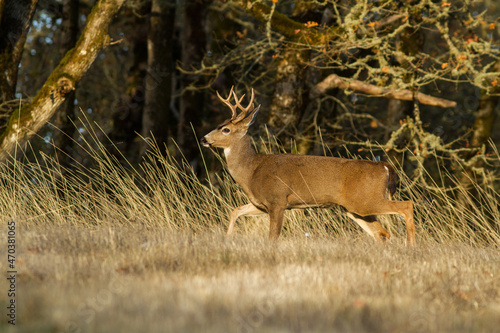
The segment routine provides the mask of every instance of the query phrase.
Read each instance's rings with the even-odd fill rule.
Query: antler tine
[[[236,102],[237,107],[241,109],[245,115],[250,111],[253,110],[254,106],[253,102],[255,96],[253,88],[252,87],[251,94],[251,98],[249,104],[245,108],[240,104],[242,100],[245,95],[243,95],[238,101],[238,99],[235,93],[233,92]]]
[[[237,117],[237,113],[236,111],[237,105],[232,105],[229,101],[231,98],[232,94],[234,94],[233,90],[234,86],[232,86],[229,94],[227,99],[223,99],[220,95],[218,91],[216,91],[218,98],[231,109],[232,113],[232,115],[231,119],[235,119]]]

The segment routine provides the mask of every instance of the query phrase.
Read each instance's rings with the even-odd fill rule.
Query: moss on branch
[[[87,19],[87,24],[74,48],[68,51],[58,65],[52,72],[31,103],[17,109],[10,118],[6,128],[0,137],[0,160],[6,158],[18,143],[21,143],[28,139],[42,127],[54,114],[65,99],[67,94],[74,89],[76,85],[90,67],[101,50],[108,44],[109,40],[107,29],[116,12],[120,9],[125,0],[100,0],[95,5]]]
[[[297,42],[303,42],[312,45],[318,45],[323,44],[325,37],[323,34],[316,29],[306,26],[302,23],[296,21],[281,13],[280,13],[269,6],[257,1],[242,1],[240,4],[247,12],[260,21],[267,24],[270,20],[271,27],[275,30],[289,38],[290,41]]]

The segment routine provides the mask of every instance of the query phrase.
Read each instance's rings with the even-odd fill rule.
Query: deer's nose
[[[200,143],[205,146],[209,146],[209,144],[205,137],[203,137],[202,139],[201,137]]]

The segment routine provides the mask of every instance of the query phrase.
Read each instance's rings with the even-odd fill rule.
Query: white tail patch
[[[387,174],[387,181],[386,194],[386,198],[390,200],[392,200],[393,199],[389,189],[390,185],[390,171],[388,167],[384,165],[385,170],[386,168]]]

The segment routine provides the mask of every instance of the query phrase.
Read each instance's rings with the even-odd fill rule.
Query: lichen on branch
[[[302,23],[298,22],[279,12],[272,7],[266,5],[259,1],[242,1],[238,4],[250,14],[258,20],[264,23],[270,23],[271,28],[284,35],[291,41],[300,42],[305,44],[318,46],[319,44],[323,43],[323,36],[319,31],[312,27],[308,27]]]
[[[90,67],[101,50],[109,44],[108,27],[114,16],[122,6],[125,0],[98,0],[87,19],[87,23],[75,47],[69,51],[52,72],[31,103],[19,107],[11,116],[5,130],[0,137],[0,161],[11,155],[17,145],[23,143],[36,133],[42,126],[46,124],[62,104],[70,91],[74,90],[77,84]]]

